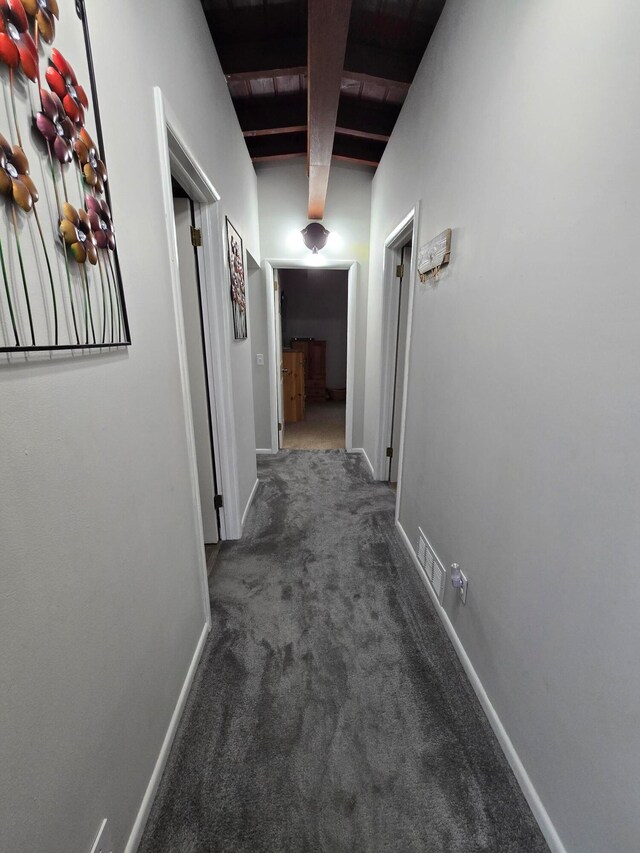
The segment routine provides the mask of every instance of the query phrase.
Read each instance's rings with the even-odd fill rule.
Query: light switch
[[[259,366],[264,366],[264,355],[262,354],[256,354],[256,364]]]

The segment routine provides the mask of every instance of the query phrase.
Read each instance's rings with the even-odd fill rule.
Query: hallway
[[[328,851],[401,851],[531,853],[547,849],[413,566],[408,560],[393,527],[394,497],[385,483],[372,483],[360,457],[342,452],[287,451],[259,462],[260,487],[242,541],[223,543],[211,581],[213,626],[139,853]]]

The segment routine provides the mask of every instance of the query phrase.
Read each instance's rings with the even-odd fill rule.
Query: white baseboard
[[[154,768],[131,832],[125,848],[125,853],[136,853],[144,831],[157,791],[190,690],[197,667],[201,657],[210,627],[207,623],[203,628],[184,682],[181,690]]]
[[[275,451],[271,448],[257,448],[255,452],[256,452],[257,455],[274,455],[278,452],[276,451]]]
[[[241,529],[244,529],[246,518],[256,493],[260,481],[256,478],[252,491],[250,495],[242,517],[241,524]]]
[[[364,448],[354,448],[351,452],[360,454],[363,456],[366,463],[372,476],[375,480],[374,470],[370,460]]]
[[[433,589],[425,576],[414,549],[400,522],[396,519],[396,526],[406,549],[424,583],[440,618],[493,730],[552,853],[568,853],[565,848],[517,752],[504,727],[448,615],[438,600]]]

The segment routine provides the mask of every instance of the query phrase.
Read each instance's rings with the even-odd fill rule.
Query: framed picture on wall
[[[234,328],[234,336],[236,340],[246,339],[247,335],[246,304],[246,287],[243,248],[243,243],[241,237],[228,218],[226,218],[226,229],[229,273],[230,277],[230,291],[232,307]]]
[[[0,99],[3,103],[0,139],[0,353],[39,351],[99,349],[129,345],[130,336],[121,278],[86,11],[85,0],[0,0]]]

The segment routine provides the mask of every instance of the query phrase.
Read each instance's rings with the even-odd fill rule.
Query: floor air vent
[[[418,528],[419,532],[418,547],[417,553],[418,561],[423,568],[426,576],[434,590],[439,601],[442,603],[444,595],[446,576],[446,570],[430,545],[422,529]]]

